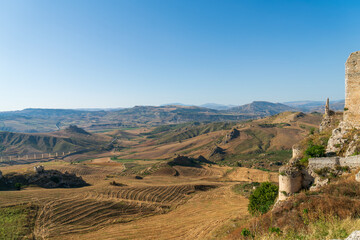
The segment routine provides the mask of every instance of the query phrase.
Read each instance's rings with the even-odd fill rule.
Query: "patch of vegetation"
[[[315,145],[311,142],[313,141],[309,141],[307,149],[306,148],[304,156],[301,160],[300,158],[299,164],[303,166],[307,166],[309,158],[318,157],[325,157],[325,146],[323,145]]]
[[[35,207],[31,206],[19,205],[17,206],[0,208],[0,239],[33,239],[32,233],[34,225],[35,216]]]
[[[126,184],[115,182],[117,181],[113,181],[109,183],[111,184],[110,185],[114,186],[118,186],[122,187],[123,186],[128,186]]]
[[[278,194],[278,186],[275,185],[269,182],[264,182],[250,195],[249,200],[248,210],[252,215],[263,214],[269,211],[270,207],[273,205]]]
[[[260,183],[256,182],[251,182],[253,183],[247,183],[237,184],[232,187],[232,190],[236,193],[241,195],[247,198],[249,198],[252,193],[253,193],[256,188],[260,186]]]
[[[227,122],[217,122],[213,123],[200,123],[196,124],[188,125],[185,127],[179,128],[175,130],[177,131],[169,131],[165,132],[165,134],[161,136],[159,136],[159,143],[164,143],[177,142],[198,136],[204,134],[221,130],[229,130],[237,123]]]
[[[322,145],[312,145],[312,144],[306,149],[305,154],[310,157],[324,157],[325,155],[325,147]]]
[[[278,171],[279,167],[291,158],[292,154],[291,150],[276,150],[272,151],[267,151],[263,153],[232,154],[226,155],[223,161],[221,161],[221,164],[229,166],[239,166],[239,163],[243,167],[255,167],[255,168],[267,171]]]
[[[255,235],[254,239],[345,239],[351,232],[360,228],[360,189],[354,178],[341,178],[315,192],[303,192],[281,203],[272,211],[262,215],[242,225],[234,232],[233,237],[242,239],[242,229],[246,228]],[[282,232],[274,238],[270,232],[271,227],[273,229],[278,229]]]
[[[282,128],[286,126],[291,126],[291,124],[287,123],[277,123],[273,124],[263,123],[264,124],[259,124],[257,125],[263,128],[273,128],[275,127]]]

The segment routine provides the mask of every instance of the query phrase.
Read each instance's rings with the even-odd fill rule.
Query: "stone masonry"
[[[347,60],[345,66],[345,100],[344,117],[344,121],[353,127],[358,128],[360,127],[360,51],[351,53],[351,54]]]
[[[360,50],[350,55],[346,62],[345,79],[345,104],[343,120],[336,129],[332,130],[332,135],[328,141],[327,150],[328,157],[318,158],[310,158],[308,166],[306,169],[297,168],[296,164],[301,155],[301,151],[295,145],[293,148],[293,157],[286,166],[280,167],[279,182],[279,196],[278,200],[284,200],[290,195],[299,191],[304,188],[308,188],[312,185],[321,186],[327,183],[327,181],[321,182],[319,177],[315,173],[315,169],[328,168],[333,169],[339,167],[348,167],[352,169],[360,168],[360,155],[351,156],[355,153],[356,147],[355,142],[359,140],[359,136],[354,136],[347,149],[343,157],[338,156],[334,156],[347,141],[349,141],[346,134],[354,128],[360,129]],[[335,114],[329,109],[329,99],[327,99],[326,103],[324,119],[320,127],[320,132],[330,126],[331,120],[331,115]],[[359,175],[356,179],[360,179]]]

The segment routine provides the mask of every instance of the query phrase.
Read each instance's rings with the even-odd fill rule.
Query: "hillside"
[[[304,112],[322,112],[323,114],[325,107],[325,101],[295,101],[291,102],[286,102],[282,104],[284,104],[297,109]],[[338,100],[336,101],[330,101],[330,108],[335,111],[343,111],[345,102],[345,100]]]
[[[241,106],[233,107],[227,110],[228,112],[237,113],[247,114],[251,115],[260,116],[262,117],[276,114],[287,111],[297,111],[297,109],[280,103],[274,103],[262,101],[255,101],[251,103]]]
[[[171,124],[178,124],[192,122],[210,122],[233,121],[239,121],[258,118],[272,115],[287,111],[301,111],[303,105],[298,105],[293,107],[278,103],[257,101],[255,102],[235,107],[213,104],[207,104],[203,107],[179,105],[151,106],[136,106],[132,108],[116,109],[110,109],[106,110],[100,109],[84,109],[80,110],[68,109],[26,109],[19,111],[0,112],[0,131],[33,133],[50,132],[66,128],[70,125],[76,125],[88,131],[101,131],[142,127],[148,127]],[[319,105],[319,109],[312,109],[315,111],[323,111]]]
[[[220,164],[262,167],[271,169],[275,169],[285,161],[291,157],[291,147],[310,133],[312,129],[317,129],[322,117],[321,114],[305,114],[297,112],[286,112],[273,116],[262,119],[238,123],[234,122],[202,123],[190,123],[174,125],[165,125],[154,128],[150,131],[141,133],[129,141],[119,142],[124,148],[114,153],[121,159],[170,159],[177,155],[184,155],[193,157],[197,157],[201,155],[210,160]],[[126,132],[133,132],[131,129]]]
[[[4,112],[0,112],[0,130],[4,131],[33,133],[38,132],[50,132],[68,127],[70,125],[76,125],[89,131],[95,131],[109,129],[113,129],[134,127],[153,126],[167,124],[175,124],[196,121],[204,122],[227,121],[238,121],[254,117],[244,114],[233,114],[211,109],[198,107],[178,106],[164,106],[160,107],[146,106],[137,106],[132,108],[108,111],[103,110],[99,111],[72,110],[56,109],[27,109],[20,111]]]
[[[20,155],[40,153],[51,153],[74,152],[83,150],[98,149],[105,147],[110,143],[111,137],[95,134],[88,133],[82,129],[75,126],[71,126],[63,130],[50,133],[35,134],[25,133],[0,132],[0,154],[4,156],[15,155]]]

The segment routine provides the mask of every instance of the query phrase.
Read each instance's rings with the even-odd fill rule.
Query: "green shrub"
[[[278,186],[275,185],[269,182],[264,182],[253,192],[250,196],[249,200],[248,211],[253,215],[259,214],[263,214],[269,211],[270,208],[274,203],[278,193]]]
[[[321,145],[311,145],[306,149],[305,154],[310,157],[324,157],[325,155],[325,147]]]
[[[310,129],[310,135],[313,135],[315,133],[315,129],[316,128],[312,127]]]
[[[22,184],[20,183],[15,183],[15,185],[14,185],[17,190],[21,190],[22,186]]]
[[[308,165],[308,161],[309,157],[307,156],[305,157],[304,157],[301,159],[299,161],[301,165],[306,166]]]
[[[248,229],[244,228],[243,230],[242,228],[241,235],[245,237],[250,236],[251,236],[251,233]]]
[[[275,227],[270,227],[269,229],[269,233],[277,233],[275,234],[279,235],[283,232],[279,229],[281,228]]]

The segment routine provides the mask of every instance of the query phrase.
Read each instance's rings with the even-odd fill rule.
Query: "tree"
[[[278,186],[275,185],[269,182],[264,182],[251,194],[249,200],[248,211],[253,215],[259,214],[263,214],[269,211],[270,208],[274,203],[278,194]]]

